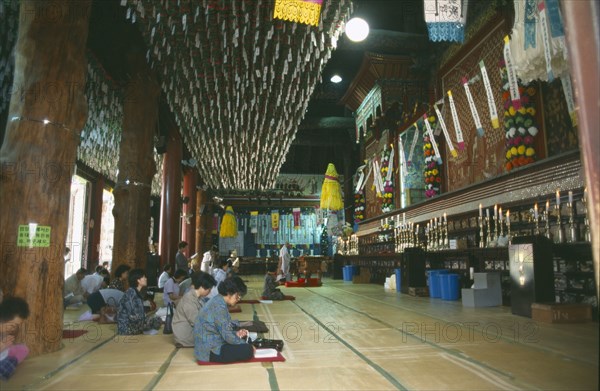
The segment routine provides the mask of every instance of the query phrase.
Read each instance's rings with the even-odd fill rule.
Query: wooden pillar
[[[152,179],[156,171],[156,165],[153,158],[153,139],[158,118],[158,97],[160,89],[147,66],[144,53],[132,48],[127,60],[130,78],[126,85],[123,112],[123,128],[120,147],[117,182],[113,192],[115,203],[113,210],[115,225],[112,266],[114,270],[121,264],[127,264],[133,268],[145,268],[148,254],[150,231],[150,203]]]
[[[20,4],[18,37],[15,50],[15,71],[9,113],[4,142],[0,151],[1,172],[0,181],[0,236],[2,243],[0,266],[0,286],[6,295],[20,296],[28,302],[31,314],[24,324],[16,341],[26,343],[33,355],[56,351],[61,347],[63,319],[63,304],[62,289],[64,274],[63,256],[67,231],[70,190],[80,132],[87,118],[87,101],[85,97],[86,60],[85,55],[91,1],[55,1],[50,3],[24,0]],[[30,247],[19,233],[27,234],[31,223],[35,223],[46,231],[37,235],[41,242]]]
[[[88,233],[89,237],[88,246],[88,264],[91,262],[95,264],[99,264],[99,258],[100,254],[99,250],[101,233],[102,217],[103,202],[104,180],[102,177],[98,177],[96,181],[92,185],[92,193],[90,211],[90,221]]]
[[[563,10],[573,86],[578,110],[579,147],[581,151],[587,189],[587,205],[591,231],[592,249],[594,260],[595,282],[597,297],[600,300],[600,205],[600,134],[598,128],[600,121],[600,93],[599,89],[600,81],[600,38],[598,34],[600,27],[599,23],[600,7],[596,1],[562,1],[561,5]]]
[[[182,239],[188,243],[187,254],[186,254],[189,259],[195,252],[195,241],[196,237],[195,232],[196,224],[196,220],[198,216],[196,209],[196,187],[198,174],[195,168],[193,169],[187,169],[183,178],[183,197],[187,199],[187,203],[183,204],[183,214],[191,217],[181,219],[182,235]]]
[[[181,206],[181,188],[182,172],[181,168],[182,152],[182,141],[178,133],[176,128],[172,127],[167,142],[167,147],[163,163],[163,177],[161,201],[160,231],[159,235],[160,259],[161,267],[168,263],[174,264],[179,242],[180,216]]]
[[[195,222],[196,226],[195,231],[195,253],[202,254],[204,253],[203,248],[204,233],[206,232],[206,213],[207,209],[205,191],[199,188],[196,192],[196,218]]]

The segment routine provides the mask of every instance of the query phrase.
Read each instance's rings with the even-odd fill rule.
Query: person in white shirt
[[[219,284],[224,281],[227,277],[227,272],[229,264],[228,264],[227,260],[221,259],[217,260],[215,269],[213,271],[213,276],[216,282],[215,288],[218,288]],[[212,298],[218,294],[218,289],[213,289],[207,298]]]
[[[108,285],[107,281],[109,281],[110,277],[108,271],[103,269],[96,273],[85,276],[81,281],[81,285],[84,290],[89,294],[96,292],[102,288]]]
[[[158,280],[158,287],[159,289],[163,289],[166,282],[168,281],[172,274],[173,270],[173,268],[171,264],[167,264],[163,267],[163,271]]]
[[[185,270],[180,269],[175,272],[174,276],[167,281],[164,286],[163,297],[164,305],[166,306],[172,302],[176,305],[180,298],[181,297],[180,292],[179,283],[183,281],[187,274]]]
[[[217,258],[218,254],[218,247],[214,245],[213,245],[210,251],[204,252],[201,267],[201,271],[208,273],[212,275],[213,265]]]
[[[278,280],[283,281],[285,278],[285,281],[291,281],[290,266],[291,260],[291,256],[288,249],[291,247],[288,241],[282,247],[280,251],[279,258],[281,267],[278,273]]]

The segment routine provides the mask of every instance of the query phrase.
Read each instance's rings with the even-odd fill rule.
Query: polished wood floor
[[[266,322],[271,330],[267,337],[285,340],[285,363],[253,363],[218,366],[199,366],[194,362],[192,349],[175,349],[171,336],[163,335],[127,337],[115,336],[115,326],[75,321],[83,310],[65,312],[65,328],[88,329],[88,333],[78,338],[63,340],[64,348],[58,352],[28,359],[22,363],[11,381],[0,383],[1,390],[24,389],[73,390],[411,390],[598,390],[598,323],[555,325],[535,322],[530,319],[512,315],[507,307],[483,308],[463,308],[460,301],[450,302],[427,298],[417,298],[384,290],[379,285],[347,283],[325,279],[322,288],[287,288],[284,293],[296,296],[297,300],[263,304],[242,304],[242,313],[232,315],[241,321],[257,318]],[[250,290],[246,298],[255,298],[260,294],[262,276],[248,277]]]

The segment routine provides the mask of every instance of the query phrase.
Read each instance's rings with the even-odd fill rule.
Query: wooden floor
[[[271,332],[266,337],[286,340],[283,363],[254,363],[217,366],[197,366],[193,358],[193,349],[175,349],[171,336],[164,335],[127,337],[115,336],[115,325],[98,325],[92,322],[74,322],[82,311],[66,311],[64,328],[87,329],[88,333],[78,338],[63,340],[64,348],[54,353],[27,359],[10,381],[0,383],[0,389],[95,390],[393,390],[598,390],[598,323],[551,325],[512,315],[507,307],[483,308],[463,308],[460,301],[450,302],[427,298],[417,298],[384,290],[381,286],[369,284],[360,285],[325,279],[322,288],[287,288],[284,293],[296,296],[297,300],[264,304],[242,304],[243,313],[233,314],[236,319],[249,320],[256,317],[270,325]],[[255,298],[261,293],[262,277],[249,277],[249,293],[245,298]]]

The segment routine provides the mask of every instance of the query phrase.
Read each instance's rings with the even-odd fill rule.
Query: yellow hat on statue
[[[340,210],[344,207],[341,194],[340,185],[338,179],[338,174],[333,163],[329,163],[325,176],[322,187],[320,201],[320,209],[326,209],[335,211]]]

